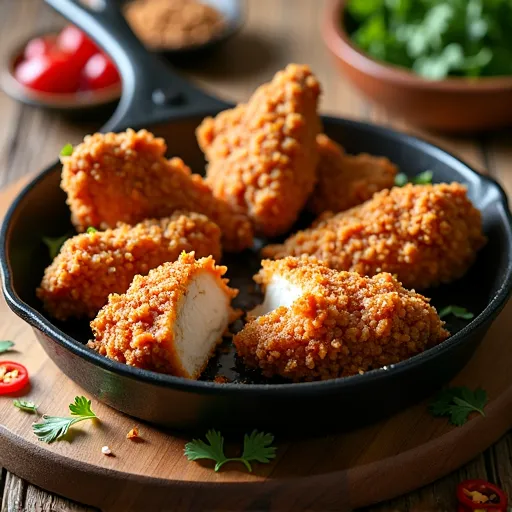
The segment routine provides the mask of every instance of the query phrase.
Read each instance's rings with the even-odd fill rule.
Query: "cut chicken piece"
[[[288,256],[312,255],[329,267],[338,270],[356,271],[363,275],[371,276],[383,271],[396,275],[398,280],[407,288],[422,289],[450,282],[463,276],[474,261],[477,253],[487,242],[483,232],[481,214],[468,199],[466,187],[458,183],[447,184],[443,183],[434,185],[408,185],[378,192],[368,201],[351,209],[334,215],[324,213],[312,226],[289,237],[283,244],[266,246],[262,251],[263,257],[278,259]]]
[[[276,261],[262,261],[262,269],[254,278],[262,286],[266,294],[264,303],[248,315],[248,324],[233,338],[237,353],[249,367],[260,368],[266,377],[278,376],[298,382],[329,379],[356,374],[400,362],[444,341],[449,335],[436,311],[425,297],[413,291],[406,290],[391,274],[381,273],[371,278],[362,276],[354,272],[339,272],[325,267],[312,258],[297,258],[289,257]]]
[[[320,159],[317,169],[317,183],[308,204],[310,210],[317,214],[327,211],[336,212],[343,211],[360,204],[369,199],[378,191],[394,186],[394,180],[398,169],[390,160],[384,157],[377,157],[364,153],[353,155],[345,153],[344,149],[324,134],[320,134],[317,138],[317,143]]]
[[[68,239],[63,245],[58,255],[46,270],[40,286],[37,290],[37,295],[50,315],[60,320],[84,317],[93,318],[106,303],[110,293],[124,293],[136,274],[146,274],[151,269],[167,261],[175,261],[183,251],[195,251],[198,257],[212,256],[217,259],[221,258],[220,228],[201,213],[175,212],[171,217],[158,220],[147,220],[133,227],[125,224],[120,225],[115,229],[81,234]]]
[[[125,294],[110,294],[108,303],[91,323],[94,337],[87,345],[103,355],[128,365],[190,379],[196,379],[200,377],[222,336],[236,316],[230,302],[239,292],[227,286],[228,281],[222,277],[226,271],[226,267],[216,265],[212,257],[196,260],[193,253],[183,253],[176,262],[166,263],[150,271],[147,276],[136,276]]]
[[[165,159],[167,148],[164,141],[145,130],[135,131],[130,129],[125,132],[88,135],[81,144],[75,147],[71,155],[60,157],[63,165],[61,187],[67,194],[67,202],[71,210],[73,223],[79,231],[84,231],[90,226],[103,229],[116,227],[119,222],[134,224],[149,218],[167,217],[177,210],[194,211],[205,215],[221,227],[223,248],[227,251],[238,251],[252,246],[253,239],[251,221],[235,206],[230,205],[225,200],[214,197],[210,189],[199,175],[193,174],[180,158]]]
[[[270,82],[260,86],[246,104],[241,104],[234,108],[220,113],[216,118],[206,118],[197,130],[198,141],[208,160],[206,181],[217,197],[243,209],[251,217],[256,233],[266,236],[275,236],[286,232],[296,220],[315,184],[318,153],[316,146],[316,136],[321,130],[321,122],[317,112],[320,84],[308,66],[291,64],[276,74]]]

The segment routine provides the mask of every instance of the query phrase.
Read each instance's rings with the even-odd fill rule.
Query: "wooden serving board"
[[[99,422],[83,422],[74,427],[67,440],[48,445],[36,440],[30,426],[39,416],[18,410],[12,404],[12,397],[0,396],[0,465],[34,484],[77,501],[99,507],[103,510],[170,510],[174,512],[205,510],[267,510],[290,511],[315,510],[322,511],[347,510],[391,498],[422,486],[456,469],[490,446],[512,425],[512,389],[510,375],[512,353],[507,343],[512,327],[512,301],[496,321],[472,360],[455,380],[454,384],[486,388],[490,398],[485,417],[475,416],[462,427],[451,427],[446,419],[432,418],[423,402],[387,420],[351,433],[292,442],[277,438],[277,458],[270,464],[254,464],[254,473],[248,474],[242,465],[229,464],[216,474],[211,461],[189,462],[183,455],[184,444],[189,440],[132,419],[93,399],[93,409],[100,418]],[[65,415],[74,397],[85,393],[49,360],[37,342],[31,328],[9,310],[2,296],[0,300],[0,339],[10,339],[16,342],[15,351],[0,355],[1,359],[21,362],[28,368],[31,378],[31,387],[23,396],[39,405],[40,414]],[[18,184],[0,194],[0,217],[22,185]],[[126,434],[135,425],[139,425],[142,441],[134,442],[126,439]],[[115,456],[107,457],[100,452],[103,445],[109,446]]]

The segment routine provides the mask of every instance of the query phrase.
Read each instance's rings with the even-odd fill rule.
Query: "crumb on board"
[[[109,446],[103,446],[101,450],[103,455],[110,456],[112,455],[112,452]]]
[[[128,438],[126,439],[131,439],[133,440],[140,439],[140,437],[139,430],[137,426],[134,426],[128,433],[126,437]]]

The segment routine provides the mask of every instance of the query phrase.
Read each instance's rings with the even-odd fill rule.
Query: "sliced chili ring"
[[[457,487],[457,498],[459,502],[458,512],[485,511],[506,512],[508,504],[508,499],[506,494],[497,486],[483,479],[472,479],[461,482]],[[485,502],[479,502],[474,499],[479,494],[484,496],[489,500]]]
[[[22,365],[18,363],[10,361],[0,361],[0,395],[13,393],[22,390],[29,382],[28,370]]]

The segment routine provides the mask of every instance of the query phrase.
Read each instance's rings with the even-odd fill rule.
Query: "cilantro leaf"
[[[417,185],[428,184],[432,184],[433,175],[433,171],[427,170],[417,175],[409,180],[408,176],[404,173],[400,173],[395,176],[395,180],[394,184],[398,187],[402,187],[409,182]]]
[[[459,306],[453,305],[449,305],[441,310],[439,313],[439,316],[441,319],[449,315],[453,315],[457,318],[465,319],[466,320],[470,320],[474,318],[474,314],[469,311],[465,308]]]
[[[14,401],[13,399],[13,405],[18,408],[25,411],[37,413],[37,406],[33,402],[22,400],[15,399]]]
[[[71,236],[67,235],[62,235],[64,236],[54,238],[50,237],[42,237],[43,242],[47,245],[49,252],[50,258],[53,260],[58,254],[64,242]]]
[[[12,349],[13,345],[14,347],[15,343],[9,340],[0,340],[0,353],[6,352]]]
[[[60,156],[71,156],[73,152],[74,149],[72,144],[68,143],[62,148],[60,152]]]
[[[395,186],[402,187],[408,183],[408,177],[406,174],[402,173],[398,173],[395,177],[395,183],[394,181]]]
[[[488,400],[486,391],[480,388],[473,391],[466,387],[453,387],[442,390],[430,405],[429,410],[433,416],[445,416],[449,417],[451,423],[456,426],[460,426],[466,423],[470,414],[476,412],[485,417],[484,408]]]
[[[97,232],[97,229],[93,227],[89,226],[91,227],[88,227],[86,232],[89,234]]]
[[[274,439],[272,435],[256,431],[255,429],[250,435],[244,435],[244,449],[241,457],[231,458],[227,458],[224,453],[224,439],[220,432],[213,430],[209,430],[206,435],[209,445],[202,440],[194,439],[185,445],[184,453],[188,460],[192,461],[202,459],[210,459],[216,462],[214,470],[217,471],[227,462],[240,462],[244,464],[248,471],[252,471],[252,467],[249,461],[257,461],[263,463],[268,463],[275,455],[276,448],[271,446]]]
[[[50,443],[66,435],[71,426],[79,422],[97,417],[91,408],[91,401],[82,396],[76,396],[73,404],[68,405],[72,415],[71,417],[59,417],[43,415],[43,422],[32,424],[32,429],[35,435],[43,442]]]

